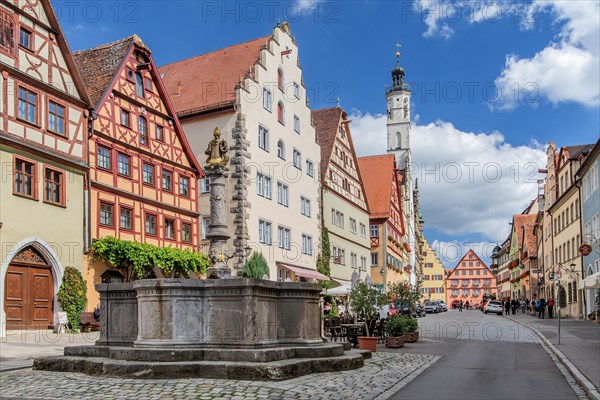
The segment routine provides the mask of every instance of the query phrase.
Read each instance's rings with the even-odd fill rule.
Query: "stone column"
[[[211,261],[211,265],[207,270],[207,275],[209,279],[216,279],[231,278],[231,269],[227,264],[227,257],[226,253],[227,247],[227,243],[230,237],[227,231],[226,218],[225,195],[225,167],[221,165],[206,166],[205,171],[210,180],[210,210],[211,222],[208,227],[208,231],[206,236],[210,241],[209,257]]]

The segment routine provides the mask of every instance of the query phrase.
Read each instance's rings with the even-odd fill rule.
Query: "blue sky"
[[[429,166],[441,159],[448,163],[503,161],[502,172],[511,175],[510,163],[521,162],[521,173],[527,173],[525,162],[543,163],[543,144],[552,139],[558,146],[594,142],[599,136],[600,116],[598,104],[598,2],[533,1],[516,5],[505,1],[452,2],[428,0],[424,1],[215,2],[211,1],[53,2],[72,50],[89,48],[137,33],[151,49],[158,65],[189,57],[269,34],[278,20],[288,20],[299,45],[299,53],[311,106],[317,108],[335,105],[339,96],[342,106],[353,115],[355,141],[361,155],[385,151],[384,122],[378,115],[385,112],[384,85],[390,82],[390,71],[395,63],[395,43],[401,43],[401,63],[413,88],[411,111],[414,122],[415,162]],[[490,197],[490,187],[480,180],[463,180],[444,186],[425,180],[422,186],[422,201],[428,239],[432,242],[485,243],[500,241],[507,235],[511,215],[519,212],[536,193],[536,184],[520,176],[512,182],[494,182],[499,193],[514,192],[512,198]],[[459,202],[440,207],[439,189],[452,194]],[[435,146],[436,138],[443,138],[446,148]],[[456,216],[454,220],[446,215],[449,211]],[[446,256],[446,266],[453,266]]]

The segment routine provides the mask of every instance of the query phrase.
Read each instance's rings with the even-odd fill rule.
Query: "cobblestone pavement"
[[[340,399],[386,399],[406,385],[440,358],[439,356],[382,352],[373,353],[373,358],[365,361],[365,366],[358,370],[315,374],[278,382],[260,382],[204,379],[170,380],[143,380],[94,377],[82,374],[26,370],[5,372],[0,374],[0,398],[24,398],[47,399],[55,398],[118,399],[228,399],[232,400],[277,399],[335,400]]]

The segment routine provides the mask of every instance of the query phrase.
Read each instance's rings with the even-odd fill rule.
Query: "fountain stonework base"
[[[150,279],[121,284],[103,284],[96,287],[101,295],[101,336],[95,345],[66,347],[64,356],[39,358],[34,361],[34,369],[76,372],[82,372],[92,375],[109,375],[134,378],[175,378],[196,377],[251,380],[279,380],[312,373],[353,369],[362,367],[370,352],[346,351],[342,343],[323,343],[320,334],[319,294],[322,289],[318,284],[278,282],[250,279],[227,279],[205,280],[183,279]]]

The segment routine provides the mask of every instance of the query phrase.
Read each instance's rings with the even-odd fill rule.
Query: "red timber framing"
[[[90,141],[91,222],[93,239],[108,236],[165,246],[197,249],[199,242],[198,179],[204,175],[189,146],[148,48],[135,36],[92,49],[75,53],[75,58],[95,105],[93,131]],[[112,205],[112,227],[100,223],[101,203]],[[170,173],[170,191],[163,183],[163,171]],[[192,227],[190,240],[186,240],[182,229],[184,225]],[[98,65],[113,65],[113,70],[109,67],[98,70]],[[122,115],[127,113],[126,122]]]

